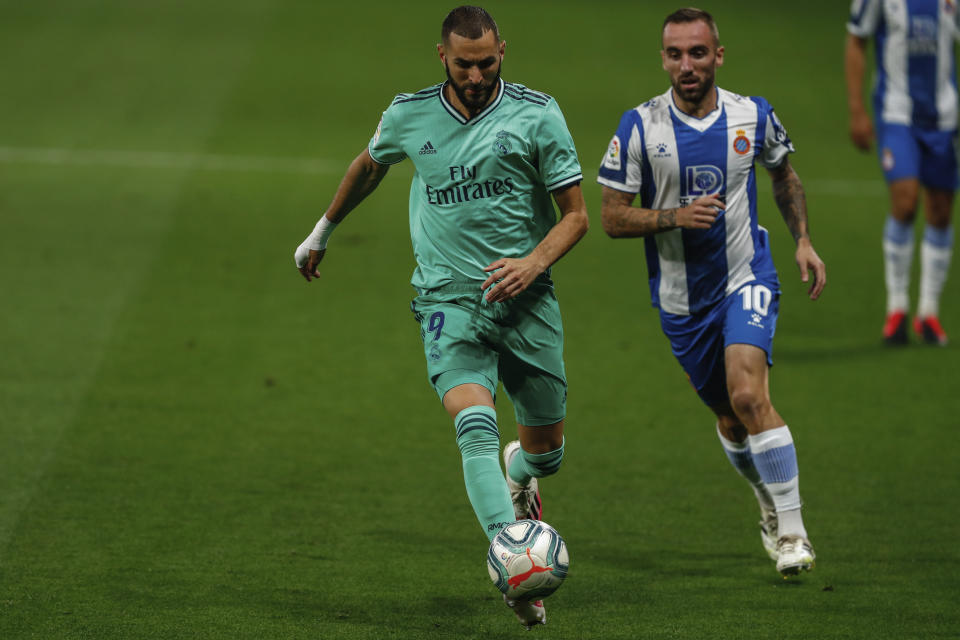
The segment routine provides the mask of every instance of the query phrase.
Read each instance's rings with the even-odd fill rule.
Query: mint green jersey
[[[420,293],[454,283],[481,283],[488,277],[482,269],[499,258],[519,258],[528,255],[556,223],[556,212],[549,192],[583,180],[575,147],[560,109],[553,98],[520,85],[500,81],[496,99],[481,112],[467,121],[444,97],[443,83],[412,94],[399,94],[385,112],[367,150],[379,164],[396,164],[409,156],[417,169],[410,190],[409,207],[411,240],[417,264],[411,283]]]

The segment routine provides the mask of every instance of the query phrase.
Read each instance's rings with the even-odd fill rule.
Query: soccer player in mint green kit
[[[410,306],[420,327],[429,379],[454,423],[468,497],[489,541],[507,524],[522,518],[540,519],[541,510],[537,479],[557,472],[563,455],[566,382],[562,356],[563,330],[549,268],[587,232],[588,218],[580,186],[582,175],[574,144],[559,108],[551,96],[500,79],[505,47],[493,18],[480,7],[463,6],[452,10],[443,22],[438,50],[448,81],[414,93],[398,95],[387,108],[368,147],[352,162],[327,211],[295,253],[296,265],[308,282],[317,276],[330,233],[379,183],[391,165],[411,158],[416,168],[409,201],[411,239],[417,264],[411,282],[418,294]],[[494,401],[499,380],[514,405],[520,439],[504,447],[505,478],[499,462],[500,440]],[[546,622],[542,601],[506,601],[526,628]]]

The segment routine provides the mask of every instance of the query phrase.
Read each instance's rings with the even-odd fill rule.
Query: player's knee
[[[905,179],[895,181],[890,184],[890,192],[891,214],[894,218],[903,223],[909,223],[913,221],[915,217],[919,200],[919,182],[914,179]]]
[[[926,214],[926,223],[933,228],[940,230],[945,230],[949,228],[951,220],[951,212],[949,208],[929,208]]]
[[[891,202],[891,208],[890,213],[893,218],[902,224],[912,224],[915,219],[917,211],[917,201],[908,197],[895,197]]]
[[[915,221],[916,217],[916,210],[905,213],[900,213],[898,214],[891,212],[891,216],[900,224],[911,228]]]
[[[496,421],[496,413],[492,408],[484,406],[473,406],[462,410],[455,418],[456,432],[456,441],[464,459],[481,456],[498,456],[500,439]]]
[[[730,397],[730,402],[733,409],[737,416],[749,429],[749,425],[760,423],[769,406],[769,402],[765,396],[757,390],[750,387],[742,388],[731,390]]]
[[[928,188],[925,193],[925,219],[928,225],[938,229],[945,229],[949,226],[955,197],[954,191],[950,190],[934,188]]]

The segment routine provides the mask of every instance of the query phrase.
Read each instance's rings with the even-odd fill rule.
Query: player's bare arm
[[[484,270],[491,273],[481,286],[482,291],[490,288],[485,297],[488,302],[498,302],[511,299],[523,292],[537,277],[569,251],[587,232],[589,224],[587,212],[580,184],[574,184],[553,192],[554,199],[560,211],[560,219],[529,255],[523,258],[502,258],[488,265]]]
[[[867,152],[870,148],[874,135],[872,123],[864,104],[863,89],[864,75],[866,67],[866,52],[867,40],[848,33],[845,48],[845,73],[850,121],[850,137],[856,147]]]
[[[792,236],[796,242],[805,237],[809,239],[805,197],[805,192],[799,177],[786,158],[778,167],[769,170],[772,180],[773,193],[775,201]]]
[[[612,238],[629,237],[641,237],[678,228],[699,229],[707,229],[714,223],[720,210],[726,209],[724,203],[716,197],[710,196],[699,198],[686,207],[657,210],[640,208],[631,206],[637,194],[624,192],[608,187],[602,187],[602,224],[606,233]]]
[[[797,245],[795,258],[801,273],[801,280],[805,283],[809,281],[809,273],[813,272],[813,278],[808,293],[811,299],[815,300],[820,296],[826,283],[825,265],[812,246],[809,234],[805,195],[801,180],[787,158],[778,167],[768,170],[771,175],[774,198],[784,220]]]
[[[389,165],[380,164],[373,160],[366,148],[351,163],[333,198],[324,215],[328,223],[338,224],[367,196],[375,190],[389,169]],[[300,272],[308,282],[319,276],[318,265],[325,255],[325,248],[308,248],[309,238],[298,248],[295,257]]]

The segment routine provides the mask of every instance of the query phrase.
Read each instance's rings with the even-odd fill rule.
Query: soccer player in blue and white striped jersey
[[[958,34],[957,0],[852,0],[845,56],[851,138],[858,148],[869,151],[875,130],[864,104],[863,91],[867,42],[873,37],[877,67],[873,98],[873,109],[879,158],[889,189],[891,204],[884,229],[883,240],[888,312],[882,335],[888,344],[907,343],[908,292],[914,245],[913,230],[921,184],[924,191],[926,222],[921,249],[920,294],[913,327],[919,338],[930,344],[945,346],[948,338],[939,320],[939,303],[952,256],[953,234],[950,222],[955,193],[959,183],[956,142],[958,103],[954,44]]]
[[[715,70],[724,62],[717,27],[709,12],[683,8],[667,17],[662,29],[662,62],[671,79],[672,89],[624,113],[599,170],[598,181],[603,185],[602,224],[611,237],[644,237],[652,303],[660,309],[661,324],[678,359],[703,402],[716,414],[718,435],[731,463],[752,485],[762,510],[761,537],[765,548],[784,576],[813,568],[814,553],[801,517],[797,459],[791,432],[770,401],[768,375],[780,296],[779,280],[770,254],[767,231],[758,224],[755,164],[759,163],[771,173],[776,203],[797,244],[795,257],[804,282],[811,281],[809,296],[816,300],[825,286],[825,268],[810,242],[803,188],[787,157],[795,148],[766,99],[743,97],[715,86]],[[639,193],[640,207],[633,205]]]

